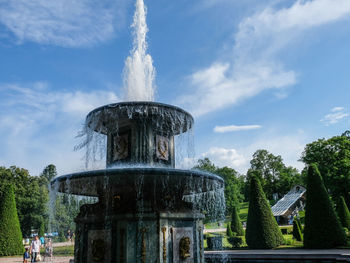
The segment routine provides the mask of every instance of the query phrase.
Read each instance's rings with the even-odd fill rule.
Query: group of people
[[[49,257],[52,259],[53,248],[52,247],[52,242],[50,238],[46,240],[43,237],[39,239],[39,237],[35,236],[31,243],[29,248],[26,248],[23,257],[23,263],[28,263],[28,261],[31,257],[31,263],[41,261],[40,249],[44,247],[45,247],[45,253],[44,257]]]

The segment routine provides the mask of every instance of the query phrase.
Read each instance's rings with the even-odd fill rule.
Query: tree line
[[[233,207],[237,207],[239,203],[249,201],[249,184],[252,177],[258,178],[267,199],[273,204],[276,200],[281,198],[296,185],[301,185],[306,186],[307,180],[307,169],[312,164],[317,165],[326,187],[332,198],[335,203],[341,203],[340,197],[343,197],[348,207],[350,203],[350,131],[346,131],[342,135],[333,137],[329,139],[320,139],[306,145],[300,159],[306,166],[300,173],[296,168],[285,165],[281,156],[271,153],[264,149],[259,149],[254,153],[250,162],[250,167],[245,175],[238,173],[235,169],[228,167],[218,167],[207,158],[200,159],[194,168],[214,173],[222,177],[225,182],[225,188],[226,210],[227,215],[231,215]]]
[[[39,176],[31,176],[27,170],[13,166],[8,168],[0,167],[0,203],[9,187],[13,188],[20,227],[23,237],[29,237],[33,232],[42,235],[49,232],[57,232],[61,237],[64,236],[68,229],[73,230],[75,229],[74,219],[78,212],[81,204],[90,201],[85,198],[79,198],[75,196],[57,193],[54,200],[49,203],[49,182],[57,175],[56,166],[50,163]]]
[[[305,165],[305,169],[300,172],[295,168],[285,165],[281,156],[273,154],[263,149],[259,149],[254,153],[250,162],[250,167],[245,175],[240,174],[232,168],[226,167],[218,167],[207,158],[198,160],[198,164],[194,168],[214,173],[222,177],[225,183],[226,214],[231,215],[241,202],[250,201],[251,195],[250,185],[253,177],[258,181],[270,204],[274,202],[274,197],[280,198],[284,195],[296,184],[307,185],[307,172],[310,166],[315,165],[320,172],[321,178],[327,193],[331,195],[331,204],[334,208],[334,201],[341,207],[348,207],[350,203],[350,131],[346,131],[342,135],[333,137],[329,139],[320,139],[306,145],[300,159]],[[75,226],[74,220],[82,204],[91,202],[95,200],[58,193],[51,205],[51,211],[48,206],[49,196],[49,183],[57,174],[56,167],[50,163],[39,176],[30,176],[28,170],[14,166],[8,168],[0,166],[0,210],[7,211],[4,205],[15,203],[17,210],[18,220],[22,236],[27,237],[35,230],[40,232],[57,231],[62,237],[68,229],[74,231]],[[350,216],[347,216],[346,220],[350,222]],[[3,224],[0,228],[6,228]]]

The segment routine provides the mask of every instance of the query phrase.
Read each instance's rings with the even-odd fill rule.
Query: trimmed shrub
[[[346,236],[329,197],[316,164],[312,164],[308,167],[307,176],[307,195],[305,216],[304,239],[304,247],[309,248],[332,248],[347,244]]]
[[[234,233],[233,233],[231,228],[231,224],[229,221],[227,224],[226,234],[228,238],[231,237],[235,236],[234,235]]]
[[[22,235],[16,207],[14,192],[12,185],[7,185],[4,189],[0,198],[0,256],[6,256],[17,255],[22,254],[24,250],[22,242]]]
[[[234,206],[232,210],[231,225],[231,230],[237,234],[237,236],[243,236],[244,234],[244,232],[243,227],[238,214],[236,206]]]
[[[228,238],[228,242],[235,248],[241,247],[243,243],[243,241],[242,237],[237,236],[233,236]]]
[[[220,235],[216,235],[218,236],[213,236],[207,237],[207,246],[209,250],[222,250],[223,246],[222,248],[222,236]]]
[[[343,197],[341,196],[338,201],[337,206],[337,212],[341,223],[344,228],[350,229],[350,213],[348,208]]]
[[[300,227],[298,220],[295,218],[294,217],[293,224],[293,237],[298,241],[303,241],[302,233]]]
[[[38,233],[39,237],[43,237],[45,232],[45,228],[44,223],[43,221],[40,225],[39,232]]]
[[[297,217],[296,220],[297,223],[301,232],[302,233],[303,233],[303,229],[301,221],[301,219]]]
[[[249,205],[247,222],[246,233],[246,242],[249,247],[255,249],[260,249],[273,248],[283,244],[284,240],[282,234],[276,221],[273,215],[260,183],[256,176],[252,176],[250,183],[250,201]]]

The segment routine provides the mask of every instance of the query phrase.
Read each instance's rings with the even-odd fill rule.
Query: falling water
[[[143,0],[137,0],[135,6],[136,8],[133,20],[132,29],[133,27],[133,47],[128,58],[126,59],[123,73],[124,87],[124,101],[153,101],[154,99],[155,86],[154,82],[155,76],[155,69],[153,66],[153,62],[152,57],[147,53],[147,46],[146,35],[148,31],[146,20],[146,15],[147,11],[145,6]]]

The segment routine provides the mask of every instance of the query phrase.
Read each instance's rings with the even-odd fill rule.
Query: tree
[[[250,201],[249,205],[247,222],[246,233],[246,241],[249,247],[249,248],[258,249],[274,248],[280,245],[284,242],[282,234],[274,217],[273,216],[271,209],[263,191],[262,187],[259,180],[256,176],[251,176],[250,183]]]
[[[350,197],[349,193],[350,185],[350,138],[347,131],[341,136],[336,136],[329,139],[320,139],[309,144],[307,144],[302,154],[301,159],[306,165],[310,165],[313,163],[317,164],[319,170],[323,178],[326,187],[330,192],[333,198],[335,199],[339,196],[343,196],[348,206],[350,206]]]
[[[235,236],[234,235],[231,228],[231,223],[229,222],[227,223],[226,234],[228,238]]]
[[[231,225],[231,230],[237,234],[237,236],[243,236],[244,234],[244,232],[242,224],[240,220],[238,212],[236,207],[233,207],[232,212],[231,222],[230,227]]]
[[[307,248],[332,248],[338,246],[347,244],[345,233],[336,214],[333,206],[323,182],[322,178],[316,164],[312,164],[308,167],[307,180],[307,196],[305,216],[304,239],[304,246]]]
[[[349,231],[350,229],[350,213],[348,208],[343,197],[341,196],[338,201],[337,204],[337,213],[339,217],[341,223],[343,227],[346,227]]]
[[[40,237],[43,237],[45,233],[45,226],[44,222],[42,222],[39,229],[38,234]]]
[[[298,241],[303,241],[301,226],[299,224],[298,220],[295,218],[294,217],[293,224],[293,237]]]
[[[223,178],[225,183],[225,190],[224,188],[226,207],[226,214],[229,214],[243,201],[244,197],[242,194],[242,190],[244,186],[244,178],[239,176],[237,172],[233,169],[228,167],[223,167],[221,168],[216,168],[215,174],[216,174]]]
[[[297,184],[301,184],[302,180],[299,172],[295,168],[291,167],[286,167],[281,156],[276,156],[264,149],[260,149],[255,152],[251,161],[250,162],[251,166],[247,173],[248,179],[252,172],[258,177],[261,183],[267,198],[271,201],[275,192],[281,197],[287,193],[293,186]]]
[[[213,173],[223,178],[225,182],[225,187],[224,191],[225,195],[226,210],[226,214],[232,213],[233,207],[238,206],[240,202],[242,202],[244,197],[242,193],[244,186],[244,178],[237,173],[234,169],[228,167],[224,167],[220,168],[215,166],[208,158],[198,160],[198,164],[193,168],[208,172]]]
[[[205,159],[200,159],[196,162],[198,163],[195,167],[194,165],[194,169],[197,169],[210,172],[213,173],[215,173],[216,170],[216,166],[208,159],[210,158],[203,158]]]
[[[18,216],[20,221],[21,231],[24,236],[29,236],[31,233],[31,229],[38,229],[43,221],[48,218],[47,209],[48,193],[47,184],[43,185],[42,179],[37,176],[30,176],[29,172],[25,169],[19,168],[15,166],[11,166],[10,168],[0,167],[0,193],[3,192],[7,184],[12,184],[14,188],[15,198],[17,206]]]
[[[49,184],[52,179],[57,176],[57,173],[56,166],[52,164],[51,164],[47,166],[46,166],[40,176],[40,177],[44,179],[46,184]]]
[[[20,225],[17,213],[16,205],[13,187],[12,185],[7,185],[5,189],[4,188],[2,194],[0,197],[0,256],[18,255],[23,253],[22,236]]]

